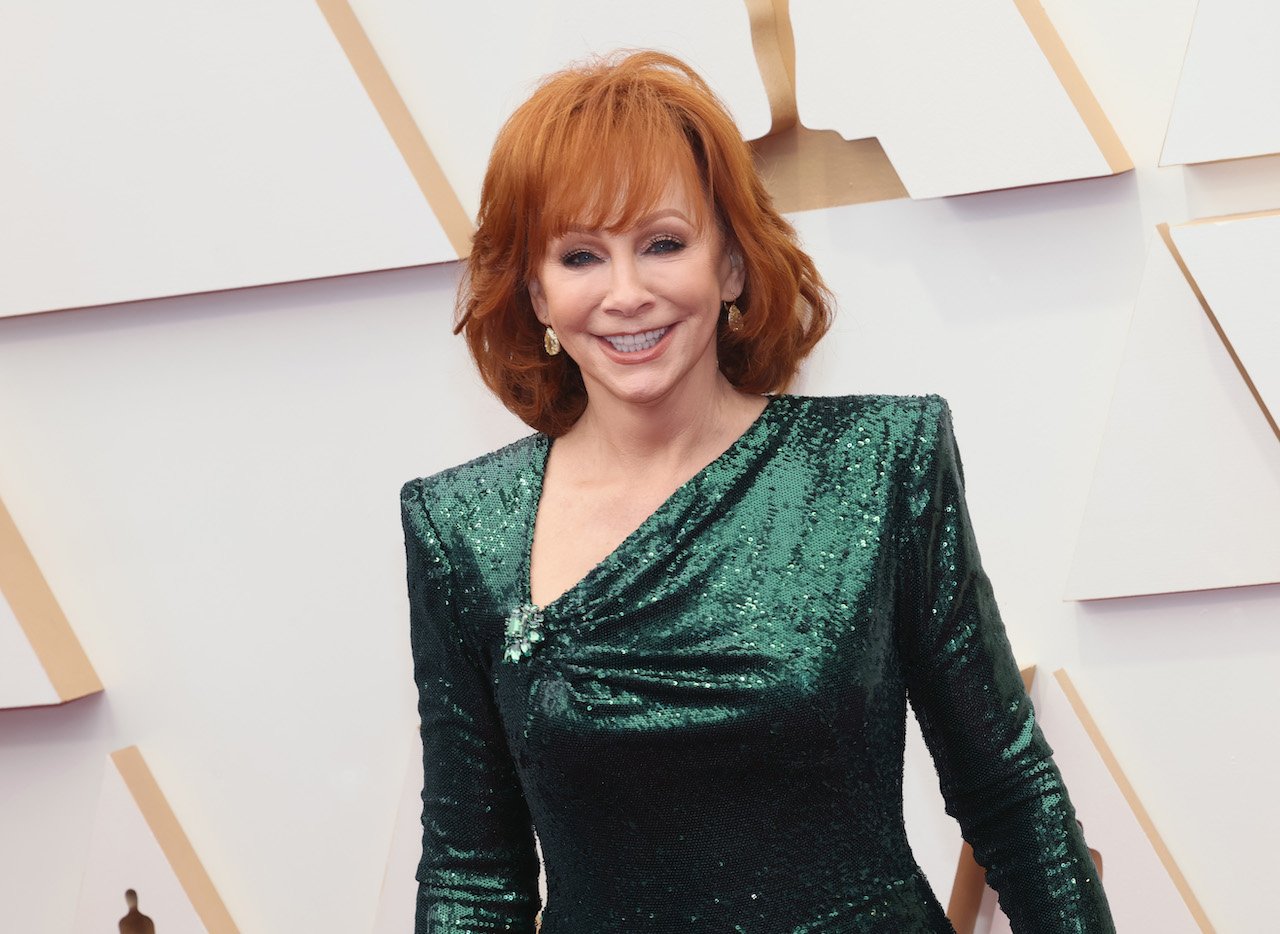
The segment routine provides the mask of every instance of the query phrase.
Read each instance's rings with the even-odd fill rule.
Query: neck
[[[682,472],[690,463],[699,466],[728,447],[754,419],[764,405],[763,397],[740,393],[717,369],[708,380],[685,379],[674,391],[660,399],[640,404],[623,401],[602,392],[588,395],[588,404],[581,418],[563,438],[585,453],[605,477],[636,476],[632,473],[618,473],[618,467],[635,471]]]

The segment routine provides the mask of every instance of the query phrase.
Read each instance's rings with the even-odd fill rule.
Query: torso
[[[972,538],[944,399],[867,395],[835,398],[779,396],[741,442],[644,517],[660,490],[585,500],[571,513],[559,496],[578,502],[553,476],[540,544],[568,540],[578,564],[543,562],[534,594],[546,598],[559,579],[570,591],[540,615],[540,639],[516,659],[505,654],[510,614],[528,599],[526,559],[551,447],[546,435],[534,435],[407,489],[406,532],[432,587],[415,586],[415,664],[427,663],[417,686],[436,712],[423,720],[448,747],[434,759],[437,852],[491,852],[502,883],[489,886],[484,912],[524,931],[540,898],[534,828],[546,885],[542,934],[687,934],[690,930],[801,934],[954,931],[910,851],[901,810],[908,679],[939,754],[960,820],[983,826],[984,848],[1007,853],[1009,895],[1034,931],[1061,930],[1061,918],[1079,919],[1076,930],[1113,931],[1091,871],[1066,795],[1035,724]],[[571,578],[638,520],[642,527],[580,583]],[[1019,806],[992,817],[983,794],[995,777]],[[612,505],[620,510],[608,527],[590,528]],[[935,579],[933,599],[925,594],[922,571]],[[457,880],[453,864],[431,877]]]
[[[494,816],[521,835],[535,824],[548,883],[544,934],[669,933],[702,930],[808,934],[824,932],[950,931],[942,911],[913,861],[901,820],[901,769],[907,698],[897,657],[897,524],[928,476],[911,458],[922,408],[912,401],[866,397],[826,400],[781,396],[755,421],[756,431],[727,416],[712,423],[719,455],[707,437],[706,466],[685,483],[671,470],[664,485],[642,483],[646,462],[611,471],[569,458],[575,446],[537,436],[436,483],[420,499],[445,538],[453,616],[487,668],[495,730],[483,748],[510,751],[524,803]],[[531,596],[541,608],[539,640],[516,660],[506,656],[509,614]],[[494,772],[463,773],[487,789]],[[532,861],[526,891],[538,896]],[[534,542],[533,574],[523,561]]]

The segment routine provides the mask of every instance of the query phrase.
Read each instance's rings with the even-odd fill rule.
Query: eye
[[[576,268],[586,266],[596,259],[595,255],[586,250],[580,249],[575,249],[566,253],[561,256],[561,262],[565,267]]]
[[[674,253],[683,249],[685,245],[681,240],[669,235],[663,235],[653,239],[647,246],[646,251],[652,253],[663,254]]]

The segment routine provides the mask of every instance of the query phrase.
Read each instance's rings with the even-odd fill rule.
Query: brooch
[[[503,661],[517,662],[532,654],[533,645],[543,639],[542,623],[543,617],[541,610],[530,603],[524,603],[512,609],[506,620]]]

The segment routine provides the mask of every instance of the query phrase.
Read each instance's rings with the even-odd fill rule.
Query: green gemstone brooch
[[[524,603],[512,609],[506,620],[503,657],[504,661],[517,662],[531,654],[535,644],[543,640],[544,635],[542,630],[543,618],[541,610],[531,603]]]

